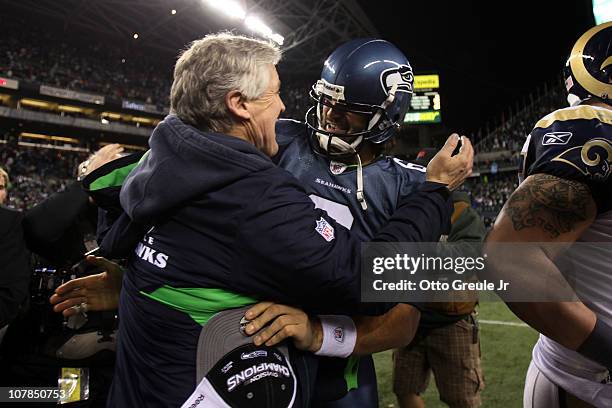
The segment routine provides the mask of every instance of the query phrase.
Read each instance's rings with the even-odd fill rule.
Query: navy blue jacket
[[[200,132],[171,115],[158,125],[150,139],[151,150],[125,181],[120,194],[122,206],[131,220],[145,226],[146,232],[136,247],[125,275],[120,305],[120,331],[116,375],[109,401],[110,406],[178,406],[190,395],[196,385],[195,363],[197,342],[201,326],[218,310],[252,303],[258,299],[267,299],[301,306],[310,310],[341,313],[385,311],[375,305],[360,310],[360,243],[323,211],[316,208],[296,179],[247,142],[226,135]],[[450,202],[438,184],[426,183],[415,194],[401,201],[391,221],[373,238],[382,241],[434,241],[450,216]],[[122,241],[121,233],[111,230],[110,241]],[[442,191],[438,195],[427,190]]]

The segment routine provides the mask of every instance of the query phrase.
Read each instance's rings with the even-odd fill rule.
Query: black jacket
[[[0,328],[9,323],[18,314],[20,307],[26,299],[30,277],[29,258],[25,245],[22,227],[22,216],[19,212],[5,208],[0,206]]]
[[[317,209],[296,179],[247,142],[226,135],[201,132],[170,115],[155,130],[150,140],[151,149],[125,181],[121,190],[121,203],[129,220],[145,226],[145,233],[134,249],[124,278],[120,309],[121,334],[118,345],[117,370],[110,399],[115,406],[142,405],[179,406],[195,388],[195,361],[197,340],[202,324],[217,311],[266,299],[302,306],[310,310],[344,313],[359,313],[360,301],[360,243],[323,211]],[[436,241],[450,216],[450,201],[446,195],[420,191],[402,201],[393,217],[375,238],[381,241]],[[108,231],[105,241],[124,242],[127,229],[122,227]],[[440,190],[440,186],[426,183],[421,189]],[[372,304],[365,309],[384,312],[385,308]],[[135,378],[134,373],[156,373],[156,375]],[[111,188],[117,182],[110,175],[107,179]]]
[[[25,240],[29,250],[44,258],[56,266],[72,265],[80,260],[86,251],[83,241],[85,233],[95,230],[97,211],[94,206],[88,204],[89,196],[84,190],[80,182],[74,182],[61,192],[56,193],[27,211],[24,215],[23,225]]]

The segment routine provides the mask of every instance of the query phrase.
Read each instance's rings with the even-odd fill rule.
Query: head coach
[[[119,306],[120,330],[115,377],[108,404],[113,407],[152,406],[181,406],[196,389],[204,374],[196,362],[202,354],[202,335],[218,313],[267,299],[294,304],[316,311],[378,313],[384,312],[378,305],[360,305],[360,243],[323,211],[316,208],[295,178],[269,160],[278,150],[275,135],[275,121],[285,108],[279,96],[280,82],[275,67],[280,58],[280,50],[267,42],[226,33],[209,35],[193,43],[180,57],[175,66],[171,97],[171,114],[156,127],[149,141],[150,150],[123,183],[120,196],[122,207],[132,221],[147,227],[127,265]],[[459,185],[470,171],[472,150],[469,141],[458,155],[451,156],[459,140],[451,138],[428,168],[427,180],[416,193],[402,200],[388,224],[373,238],[378,241],[435,241],[448,224],[452,207],[447,186]],[[244,387],[269,380],[286,369],[244,380],[249,367],[227,380],[210,379],[216,396],[207,396],[211,384],[197,400],[199,406],[236,405],[236,395],[244,391],[245,406],[261,406],[261,401]],[[282,383],[276,395],[265,390],[267,401],[287,401],[279,405],[304,406],[309,399],[299,383]],[[276,351],[257,350],[253,353],[242,353],[237,362],[258,358],[283,359]],[[232,360],[209,370],[228,377],[239,364]],[[123,238],[119,229],[109,239],[119,241]],[[212,405],[212,399],[227,401]]]

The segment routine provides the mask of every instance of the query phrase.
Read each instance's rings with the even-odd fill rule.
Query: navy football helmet
[[[378,39],[356,39],[341,45],[325,61],[320,80],[315,83],[310,92],[311,97],[316,101],[316,105],[310,108],[306,115],[306,122],[313,132],[314,141],[313,148],[318,152],[330,157],[338,158],[347,157],[357,154],[364,140],[377,144],[385,142],[395,134],[407,111],[413,92],[413,72],[408,60],[400,50],[387,41]],[[363,130],[342,134],[326,130],[325,106],[362,115],[367,119]]]
[[[572,105],[584,100],[594,97],[599,99],[608,104],[612,105],[612,22],[607,22],[592,28],[582,35],[576,42],[566,63],[564,70],[565,84],[569,95],[568,100]]]

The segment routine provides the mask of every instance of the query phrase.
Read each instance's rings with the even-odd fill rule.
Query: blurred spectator
[[[311,106],[315,105],[315,101],[309,95],[311,88],[316,81],[316,79],[311,80],[304,79],[300,80],[284,80],[281,90],[281,97],[285,105],[286,109],[281,115],[281,117],[304,121],[306,113]]]
[[[495,221],[495,218],[511,194],[518,187],[518,178],[516,172],[503,172],[503,173],[483,175],[477,178],[468,179],[461,189],[467,191],[471,198],[472,207],[480,214],[484,221],[487,228]]]
[[[0,162],[12,176],[13,184],[6,205],[11,208],[19,210],[25,210],[46,199],[53,193],[64,190],[69,183],[76,177],[76,169],[78,164],[86,159],[87,153],[83,152],[67,151],[44,148],[27,147],[18,145],[14,138],[2,147],[0,151]]]
[[[7,193],[9,185],[9,178],[7,172],[2,168],[0,168],[0,205],[4,205],[6,201],[7,197]]]

